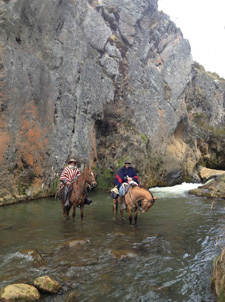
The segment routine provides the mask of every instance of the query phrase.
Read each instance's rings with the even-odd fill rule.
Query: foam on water
[[[2,261],[6,262],[4,263],[12,261],[12,259],[22,259],[20,258],[26,259],[32,261],[33,261],[33,257],[29,255],[24,254],[19,252],[14,252],[16,253],[11,253],[7,255],[6,256],[4,260]]]
[[[184,196],[191,190],[197,188],[203,184],[197,183],[185,183],[185,182],[181,184],[168,187],[158,187],[150,188],[150,191],[156,195],[161,198],[178,198],[182,196]]]

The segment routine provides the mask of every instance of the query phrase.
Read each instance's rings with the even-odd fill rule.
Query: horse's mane
[[[137,187],[137,185],[133,183],[129,184],[129,188],[130,187],[132,188]]]
[[[132,187],[137,187],[142,189],[146,191],[153,197],[153,196],[149,189],[148,190],[145,186],[141,185],[137,186],[136,185],[132,185]]]

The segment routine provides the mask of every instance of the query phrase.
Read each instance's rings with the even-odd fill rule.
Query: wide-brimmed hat
[[[68,163],[69,164],[73,162],[76,163],[76,160],[72,158],[72,159],[69,160]]]
[[[127,164],[131,164],[131,160],[127,159],[126,159],[124,163]]]

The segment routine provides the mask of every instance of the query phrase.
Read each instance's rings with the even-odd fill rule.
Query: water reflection
[[[35,277],[47,274],[59,281],[64,286],[61,294],[57,296],[44,296],[41,301],[65,301],[70,294],[77,296],[77,301],[106,301],[111,302],[118,301],[174,301],[202,302],[217,301],[210,287],[213,259],[220,251],[224,243],[224,201],[216,199],[212,208],[212,201],[180,193],[173,198],[160,197],[148,213],[139,215],[137,226],[130,226],[126,213],[123,221],[112,219],[112,201],[106,193],[94,193],[91,197],[93,204],[85,207],[84,216],[84,222],[80,221],[79,210],[74,222],[71,218],[63,219],[60,201],[53,199],[42,199],[38,201],[0,208],[1,247],[0,256],[0,278],[1,286],[17,282],[25,282],[32,283]],[[34,263],[33,259],[20,253],[20,249],[33,249],[42,255],[44,259],[42,263]],[[87,244],[71,247],[66,247],[65,242],[76,239],[87,240]],[[122,258],[115,258],[121,254]]]

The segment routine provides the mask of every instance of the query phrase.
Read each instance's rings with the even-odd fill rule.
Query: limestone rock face
[[[225,171],[221,170],[210,169],[206,168],[202,168],[200,171],[200,177],[204,180],[208,180],[213,177],[217,177],[216,176],[225,174]]]
[[[37,289],[33,286],[20,283],[22,284],[14,284],[6,286],[3,291],[0,298],[7,302],[8,301],[12,302],[17,301],[37,301],[40,297],[40,295]]]
[[[223,132],[215,131],[224,127],[224,97],[225,85],[223,80],[212,74],[206,73],[202,68],[192,61],[191,51],[189,43],[168,16],[158,11],[157,0],[104,0],[100,1],[86,0],[24,1],[0,1],[0,177],[0,205],[23,199],[41,197],[52,194],[51,183],[61,171],[70,156],[76,157],[81,168],[86,164],[97,167],[102,171],[110,169],[114,175],[125,158],[130,156],[142,180],[150,186],[158,184],[174,184],[182,181],[186,178],[193,179],[197,164],[203,160],[210,167],[225,166],[223,148],[225,144]]]

